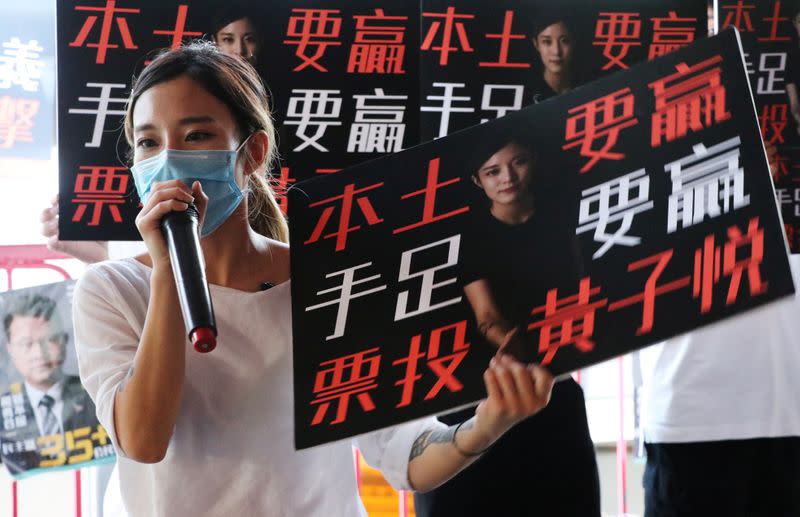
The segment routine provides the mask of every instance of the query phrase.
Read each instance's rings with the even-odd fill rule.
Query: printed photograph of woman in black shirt
[[[474,313],[477,328],[489,344],[528,362],[536,360],[538,348],[526,331],[533,307],[544,303],[548,290],[555,288],[564,293],[576,291],[582,271],[580,253],[574,227],[569,224],[562,208],[568,204],[558,198],[564,195],[545,177],[536,152],[531,145],[516,137],[500,143],[485,143],[483,154],[477,151],[470,167],[470,180],[484,195],[483,205],[476,208],[471,230],[464,238],[464,251],[461,257],[461,279],[465,296]]]
[[[536,103],[571,90],[583,83],[586,78],[582,67],[581,58],[586,49],[582,48],[578,25],[567,16],[562,13],[553,11],[538,14],[531,28],[531,40],[535,50],[533,68],[536,74],[532,86],[532,101]]]
[[[470,338],[472,347],[485,346],[508,353],[528,362],[537,360],[538,342],[527,330],[532,308],[543,304],[548,290],[557,287],[567,295],[576,293],[582,269],[575,229],[564,207],[575,204],[565,199],[569,194],[546,170],[542,154],[533,144],[534,136],[522,131],[514,134],[498,132],[475,144],[467,153],[463,177],[475,186],[475,199],[471,203],[469,231],[462,235],[462,246],[459,258],[459,280],[474,315],[478,333]],[[419,517],[434,517],[499,515],[513,517],[540,515],[551,517],[600,517],[599,483],[594,448],[589,431],[582,388],[570,377],[555,384],[549,405],[535,418],[525,420],[495,443],[480,460],[445,484],[427,493],[415,493],[415,511]],[[474,407],[438,417],[449,425],[466,420],[474,414]]]

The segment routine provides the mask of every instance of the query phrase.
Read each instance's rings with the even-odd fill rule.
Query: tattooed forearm
[[[479,331],[484,338],[488,338],[488,333],[491,328],[492,327],[496,325],[496,322],[492,321],[485,321],[487,322],[480,323],[478,327]]]
[[[117,391],[121,393],[124,389],[127,383],[131,378],[133,376],[134,370],[133,366],[131,366],[125,377],[120,384]]]
[[[455,431],[455,427],[450,427],[443,430],[427,431],[421,434],[415,441],[410,452],[409,461],[414,459],[422,454],[429,445],[436,443],[447,443],[451,442]]]

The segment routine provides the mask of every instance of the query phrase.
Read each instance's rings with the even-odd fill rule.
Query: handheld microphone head
[[[195,351],[202,353],[208,353],[216,348],[216,333],[213,328],[207,327],[199,327],[191,331],[190,335]]]

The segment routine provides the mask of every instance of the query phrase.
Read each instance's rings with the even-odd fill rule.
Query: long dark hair
[[[262,167],[269,172],[277,154],[276,136],[266,89],[257,72],[242,59],[224,54],[212,42],[198,41],[176,49],[168,49],[159,54],[142,72],[134,82],[128,103],[124,122],[125,136],[129,145],[133,148],[133,112],[137,101],[144,92],[159,84],[184,75],[190,78],[212,95],[224,103],[233,115],[241,140],[257,131],[263,131],[268,135],[269,149]],[[284,242],[288,242],[288,227],[266,176],[257,172],[248,176],[248,219],[253,229],[263,235]]]

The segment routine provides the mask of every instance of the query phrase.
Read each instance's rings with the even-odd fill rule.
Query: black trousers
[[[800,437],[791,437],[688,443],[646,443],[647,461],[643,483],[645,491],[645,517],[800,517]]]
[[[417,517],[600,517],[599,483],[594,448],[589,433],[582,390],[573,380],[556,383],[550,403],[544,410],[514,427],[477,461],[438,489],[414,496]],[[473,409],[440,419],[449,424],[469,418],[475,413]]]

